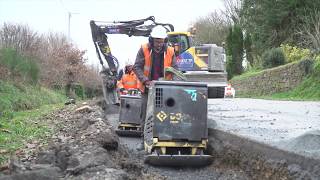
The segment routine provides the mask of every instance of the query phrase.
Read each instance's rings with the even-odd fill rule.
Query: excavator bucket
[[[204,154],[207,147],[208,136],[207,121],[207,85],[203,83],[172,81],[155,81],[149,89],[147,111],[144,129],[144,139],[145,149],[149,155],[146,155],[145,162],[153,165],[164,166],[202,166],[210,164],[212,160],[212,156]]]
[[[119,123],[118,128],[116,131],[117,134],[121,136],[141,136],[143,132],[141,122],[142,124],[141,117],[141,97],[138,95],[121,95],[120,98],[120,108]]]

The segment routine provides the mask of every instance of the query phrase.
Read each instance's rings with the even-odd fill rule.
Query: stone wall
[[[298,62],[292,63],[282,66],[262,71],[256,75],[245,78],[235,78],[230,80],[230,82],[236,91],[236,95],[248,95],[252,96],[268,95],[279,92],[285,92],[292,89],[301,83],[306,76],[312,71],[312,67],[313,61],[311,60],[304,60]]]

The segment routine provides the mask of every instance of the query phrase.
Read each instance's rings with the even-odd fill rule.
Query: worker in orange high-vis
[[[133,71],[133,65],[126,65],[125,68],[125,73],[122,77],[117,83],[117,87],[120,93],[121,94],[125,94],[125,91],[127,91],[131,89],[138,89],[138,85],[139,83],[137,78],[134,72]]]
[[[143,121],[145,120],[147,103],[148,96],[147,94],[148,88],[152,80],[156,80],[163,79],[168,80],[172,80],[172,74],[165,73],[165,68],[170,67],[177,69],[175,54],[173,48],[167,45],[168,38],[167,37],[167,33],[166,29],[162,26],[158,25],[153,28],[151,33],[149,37],[149,42],[142,45],[138,52],[133,69],[141,83],[139,83],[139,88],[142,93],[142,111],[141,117]]]

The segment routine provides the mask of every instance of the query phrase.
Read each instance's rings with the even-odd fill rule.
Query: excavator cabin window
[[[170,46],[174,47],[176,54],[178,54],[178,55],[182,53],[187,50],[190,46],[189,43],[188,36],[183,34],[175,34],[173,35],[169,35],[168,39],[169,43]]]

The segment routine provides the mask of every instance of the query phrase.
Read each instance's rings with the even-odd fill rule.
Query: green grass
[[[25,84],[16,84],[0,80],[0,164],[4,163],[12,152],[13,154],[18,149],[23,148],[26,142],[36,139],[44,139],[50,131],[48,127],[48,122],[42,122],[40,117],[53,111],[63,106],[63,102],[65,102],[66,98],[62,93],[56,92],[42,87]]]
[[[250,77],[252,77],[260,74],[264,71],[260,69],[252,69],[248,71],[247,71],[240,75],[236,76],[233,77],[232,80],[233,81],[241,80],[246,79]]]
[[[63,107],[62,103],[58,104],[50,105],[44,105],[36,109],[11,113],[6,115],[2,115],[0,118],[0,150],[8,152],[6,153],[0,154],[0,164],[4,163],[8,158],[12,154],[17,150],[22,148],[23,149],[26,142],[29,142],[33,140],[38,140],[45,141],[48,136],[53,131],[49,127],[48,122],[44,121],[39,117],[41,117]]]
[[[269,95],[260,95],[262,96],[254,95],[250,92],[239,95],[237,97],[250,98],[270,99],[277,100],[291,100],[304,101],[308,100],[313,101],[319,101],[320,99],[320,58],[319,58],[314,61],[313,68],[310,75],[303,80],[298,86],[291,90],[287,92],[276,93]],[[235,77],[231,80],[235,80],[235,81],[244,79],[255,76],[267,70],[258,71],[260,70],[253,70],[236,77]],[[308,61],[298,61],[300,62],[295,62],[285,65],[274,68],[273,69],[279,68],[283,68],[285,66],[289,66],[289,65],[303,62],[308,63]]]
[[[274,99],[293,100],[312,100],[319,101],[320,99],[320,78],[315,76],[309,76],[311,77],[306,78],[301,84],[292,90],[288,92],[278,93],[272,95],[271,98]]]
[[[26,110],[36,108],[43,105],[48,104],[53,104],[65,101],[65,96],[61,93],[56,92],[42,87],[25,84],[15,84],[8,82],[0,80],[0,112],[8,112]]]
[[[269,95],[260,95],[262,96],[255,95],[251,93],[247,93],[239,95],[236,97],[247,98],[270,99],[271,100],[284,100],[305,101],[320,101],[320,79],[315,76],[308,76],[303,82],[293,89],[287,92],[276,93]]]
[[[285,68],[286,66],[290,66],[294,64],[300,63],[302,61],[296,61],[294,62],[293,62],[280,66],[272,68],[266,69],[253,68],[249,70],[244,72],[243,74],[236,76],[235,76],[230,80],[232,81],[236,81],[246,79],[250,77],[252,77],[262,74],[264,72],[265,72],[277,69]]]

